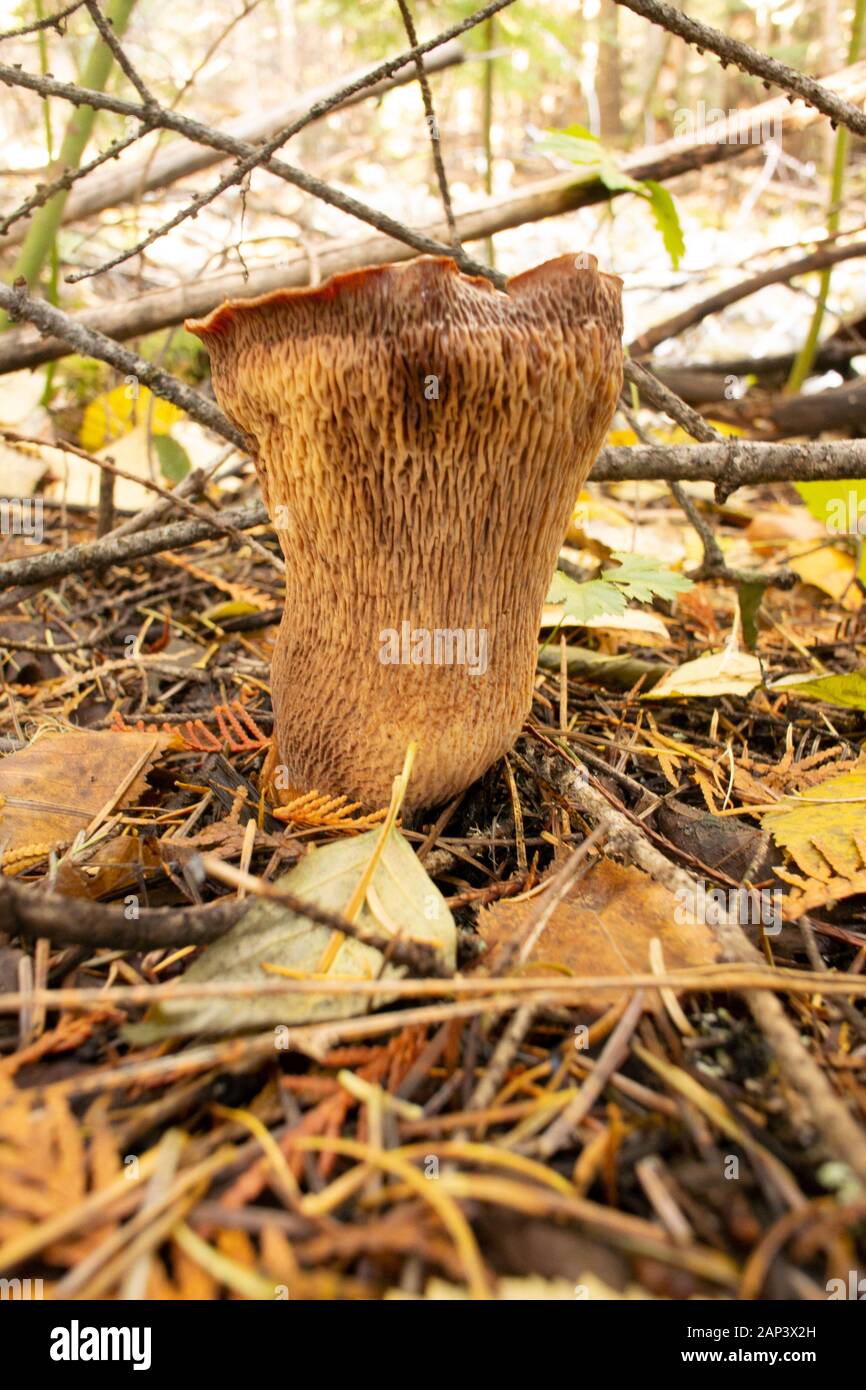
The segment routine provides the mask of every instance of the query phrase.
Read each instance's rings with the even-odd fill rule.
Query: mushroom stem
[[[460,272],[449,258],[428,257],[336,276],[315,289],[286,289],[247,301],[229,301],[206,318],[186,325],[207,344],[218,403],[250,439],[265,499],[286,557],[286,602],[273,656],[272,683],[278,752],[291,786],[350,796],[368,807],[385,804],[410,742],[418,743],[417,767],[404,804],[409,811],[441,803],[469,785],[512,745],[530,708],[540,614],[568,518],[612,419],[622,385],[621,284],[587,255],[560,257],[508,281],[505,291]]]

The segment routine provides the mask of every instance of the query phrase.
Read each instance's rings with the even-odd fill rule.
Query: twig
[[[692,498],[687,494],[679,481],[671,480],[668,485],[675,500],[682,510],[698,535],[703,551],[702,567],[708,578],[710,572],[730,578],[721,548],[709,523],[702,518]],[[652,442],[633,411],[621,403],[620,407],[625,417],[638,437],[645,446],[651,446]]]
[[[755,951],[755,965],[746,962],[667,970],[663,975],[648,971],[635,974],[514,977],[472,977],[396,979],[386,981],[335,976],[323,983],[321,978],[280,978],[264,975],[261,982],[250,983],[227,980],[193,984],[182,980],[156,985],[139,984],[0,993],[0,1013],[16,1013],[25,1002],[79,1011],[108,1006],[147,1005],[167,1000],[248,999],[323,993],[380,996],[386,993],[395,999],[472,996],[480,1011],[487,1012],[510,996],[514,1008],[525,998],[540,1008],[577,1001],[588,989],[612,993],[667,989],[700,993],[791,993],[806,996],[819,992],[832,996],[866,997],[866,979],[836,972],[822,975],[810,971],[767,967]],[[659,859],[669,868],[675,867],[659,853]],[[401,1027],[399,1013],[394,1020]]]
[[[0,590],[13,586],[53,581],[67,575],[118,564],[165,550],[174,550],[212,537],[219,532],[213,523],[195,520],[170,524],[164,527],[117,538],[109,536],[102,540],[13,560],[0,564]],[[222,513],[222,521],[240,532],[268,523],[269,518],[263,503]]]
[[[697,441],[709,443],[723,441],[723,436],[705,421],[703,417],[639,363],[627,357],[624,366],[625,379],[636,387],[646,402],[667,414],[678,423]]]
[[[230,447],[208,466],[197,466],[191,469],[172,491],[169,499],[163,500],[144,508],[114,527],[112,535],[116,538],[144,530],[169,516],[178,497],[183,497],[193,499],[201,495],[206,485],[223,465],[234,451]]]
[[[165,190],[180,179],[221,162],[226,154],[214,148],[176,142],[169,147],[154,151],[139,161],[129,161],[106,177],[90,181],[69,198],[63,209],[63,222],[79,221],[107,208],[116,208],[154,190]],[[265,138],[288,119],[295,117],[336,88],[333,82],[300,97],[287,106],[283,104],[270,113],[248,113],[242,124],[229,123],[229,131],[254,144]],[[245,10],[238,12],[214,41],[171,101],[169,109],[177,109],[197,73],[210,59],[221,41],[261,0],[248,0]],[[432,74],[467,60],[459,40],[452,40],[437,50],[425,62],[426,70]],[[376,98],[392,88],[414,80],[415,70],[413,64],[374,86],[354,95],[347,104]]]
[[[118,65],[138,92],[147,108],[156,108],[157,102],[125,53],[110,24],[103,15],[96,0],[84,0],[85,5],[104,42],[112,53]]]
[[[450,191],[441,150],[440,136],[433,103],[430,85],[421,54],[414,58],[421,92],[432,150],[434,165],[453,246],[456,254],[460,254],[462,250],[455,220]],[[397,0],[409,42],[413,49],[417,49],[418,39],[412,15],[406,0]]]
[[[644,992],[639,990],[633,996],[606,1043],[594,1067],[575,1097],[542,1135],[520,1149],[524,1152],[530,1152],[544,1158],[549,1158],[572,1143],[575,1131],[600,1097],[611,1078],[627,1057],[632,1037],[644,1011]]]
[[[74,320],[101,329],[120,341],[208,313],[226,297],[259,295],[276,288],[309,284],[309,260],[305,251],[277,264],[252,270],[248,283],[238,271],[166,291],[151,291],[131,301],[82,311]],[[574,174],[544,181],[457,215],[458,232],[464,242],[476,241],[503,230],[603,202],[621,194],[607,189],[598,177]],[[708,131],[701,140],[674,140],[625,160],[624,169],[632,178],[665,181],[696,168],[743,155],[747,147],[737,141],[738,121],[726,121]],[[339,240],[318,253],[323,275],[409,258],[417,248],[407,241],[380,234],[360,239]],[[0,372],[41,364],[64,354],[58,340],[35,341],[23,332],[10,332],[0,338]],[[757,113],[765,113],[767,119],[791,120],[781,97],[745,112],[751,121]],[[436,222],[424,226],[431,236],[445,235]],[[866,89],[862,78],[852,84],[859,92]]]
[[[798,922],[813,970],[817,973],[829,973],[829,969],[822,957],[816,941],[814,929],[808,917],[804,916]],[[866,1018],[847,999],[838,999],[833,1002],[849,1025],[862,1042],[866,1042]]]
[[[118,158],[123,151],[138,141],[154,127],[143,119],[139,130],[131,135],[113,142],[103,151],[89,162],[74,169],[68,168],[50,184],[37,185],[35,193],[0,221],[0,237],[5,236],[11,227],[47,203],[59,192],[67,191],[102,165],[110,160]]]
[[[724,66],[730,64],[764,81],[765,86],[775,85],[812,106],[830,118],[834,128],[838,123],[858,134],[866,137],[866,115],[851,103],[837,96],[820,83],[774,58],[765,55],[738,40],[696,20],[660,0],[615,0],[620,4],[697,47],[699,53],[709,50],[718,56]]]
[[[17,884],[7,877],[0,877],[0,929],[10,935],[18,935],[30,939],[46,938],[63,945],[77,944],[124,950],[132,949],[149,950],[166,947],[196,946],[209,942],[224,934],[234,923],[248,905],[232,897],[209,905],[152,909],[140,908],[137,917],[129,918],[125,906],[115,907],[53,893],[43,893]]]
[[[132,376],[149,387],[156,394],[174,403],[191,417],[232,442],[245,453],[249,453],[249,445],[243,434],[227,420],[218,407],[192,388],[95,330],[83,328],[63,312],[43,300],[32,298],[21,283],[11,287],[0,283],[0,307],[5,308],[13,321],[25,319],[32,323],[44,334],[60,337],[79,353],[107,362],[126,376]]]
[[[866,1138],[843,1102],[833,1091],[823,1073],[801,1042],[798,1032],[787,1016],[780,1001],[766,991],[746,990],[745,999],[769,1045],[788,1085],[806,1101],[816,1128],[827,1148],[845,1161],[860,1180],[866,1185]],[[607,828],[609,850],[639,867],[672,892],[692,896],[697,893],[697,882],[666,858],[649,840],[643,828],[615,805],[609,797],[593,787],[571,769],[558,766],[549,754],[535,754],[549,783],[568,798],[574,808]],[[734,913],[720,911],[716,921],[710,923],[725,960],[747,966],[763,964],[762,958],[746,937]]]
[[[65,21],[70,15],[83,6],[86,0],[72,0],[74,1],[56,13],[14,30],[6,31],[0,35],[0,42],[10,39],[22,37],[51,28],[55,28],[62,34],[65,28]]]
[[[401,66],[467,31],[515,0],[491,0],[490,4],[448,30],[385,63],[308,110],[306,114],[279,132],[264,144],[257,147],[175,112],[140,104],[26,72],[20,68],[0,64],[0,82],[32,89],[43,96],[56,95],[77,105],[113,111],[139,120],[147,118],[164,129],[171,129],[197,143],[212,146],[239,157],[234,170],[210,190],[197,196],[184,210],[135,247],[101,266],[97,274],[121,263],[198,210],[228,188],[241,182],[253,168],[264,167],[288,182],[427,254],[453,255],[464,272],[485,276],[501,287],[505,279],[493,270],[440,242],[418,234],[401,223],[273,156],[275,151],[297,132],[355,93],[394,73]]]
[[[842,247],[824,244],[811,254],[769,269],[707,297],[645,331],[629,345],[629,352],[634,356],[647,354],[664,341],[674,337],[713,314],[756,293],[767,286],[787,282],[794,278],[847,260],[866,256],[866,241]],[[835,243],[835,237],[826,239]]]
[[[632,447],[620,446],[603,448],[591,475],[594,481],[644,480],[691,481],[698,479],[715,482],[716,501],[723,502],[738,488],[762,483],[852,479],[863,477],[866,466],[866,440],[799,443],[772,443],[741,440],[675,446],[660,444]]]
[[[532,1026],[538,1010],[534,1004],[526,1004],[517,1009],[504,1030],[488,1063],[470,1096],[466,1110],[484,1109],[493,1100],[511,1064],[515,1054]],[[468,1131],[458,1131],[459,1137],[468,1136]]]
[[[245,536],[218,513],[210,514],[190,501],[176,489],[171,490],[147,477],[139,476],[118,466],[110,458],[98,458],[76,445],[69,443],[56,443],[21,434],[0,427],[0,437],[12,443],[32,444],[77,456],[101,470],[103,479],[118,477],[138,484],[146,490],[154,492],[170,506],[175,505],[180,510],[234,539],[239,544],[250,545],[280,576],[284,578],[284,563],[253,538]],[[111,523],[97,532],[101,539],[111,531]],[[100,508],[102,505],[102,491],[100,491]],[[118,531],[114,531],[114,538],[118,539]]]
[[[776,444],[735,441],[709,445],[612,447],[602,451],[591,476],[598,481],[705,478],[716,482],[717,499],[722,501],[737,488],[762,482],[858,479],[866,473],[866,440],[805,444]],[[173,523],[131,535],[121,530],[99,541],[0,563],[0,590],[16,585],[39,583],[189,545],[216,535],[227,526],[239,532],[270,523],[264,504],[259,504],[221,513],[219,519]]]
[[[103,538],[111,531],[114,524],[114,487],[116,474],[113,469],[105,469],[100,472],[99,487],[99,500],[97,522],[97,539]]]
[[[396,939],[367,929],[339,914],[331,912],[299,897],[291,891],[241,870],[212,854],[201,854],[200,862],[205,873],[221,881],[267,901],[277,904],[295,914],[376,949],[392,961],[412,969],[417,976],[450,979],[450,972],[442,965],[434,948],[404,938]]]

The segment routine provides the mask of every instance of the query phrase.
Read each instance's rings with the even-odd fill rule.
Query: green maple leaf
[[[579,583],[561,571],[557,571],[551,584],[546,600],[549,605],[565,604],[565,614],[580,623],[584,623],[593,618],[608,616],[619,616],[626,611],[626,600],[619,588],[603,579]]]
[[[618,563],[618,568],[605,570],[602,575],[602,580],[616,586],[627,598],[642,602],[649,602],[655,596],[670,600],[678,593],[687,591],[693,587],[693,582],[684,576],[663,568],[658,561],[645,556],[621,552],[612,552],[612,559]]]

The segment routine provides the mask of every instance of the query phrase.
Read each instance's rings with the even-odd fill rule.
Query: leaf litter
[[[849,549],[817,542],[792,489],[757,489],[715,514],[723,552],[756,569],[786,563],[801,576],[792,589],[766,591],[755,615],[756,651],[740,651],[737,588],[728,582],[677,583],[695,558],[694,535],[669,513],[663,488],[647,489],[637,518],[627,501],[637,488],[591,486],[581,498],[546,614],[531,717],[511,756],[438,816],[397,824],[314,789],[284,797],[268,777],[269,663],[281,607],[279,578],[257,550],[223,537],[38,591],[1,614],[0,903],[0,1275],[42,1277],[47,1297],[273,1298],[280,1287],[301,1298],[558,1298],[586,1286],[594,1297],[823,1297],[841,1231],[854,1255],[863,1231],[844,1214],[863,1188],[817,1125],[746,1003],[748,989],[776,994],[841,1108],[866,1114],[866,824],[863,781],[862,622]],[[689,902],[608,843],[567,790],[575,775],[600,792],[705,894]],[[771,916],[746,912],[743,929],[763,955],[749,970],[726,960],[705,901],[723,909],[772,905]],[[202,940],[189,925],[219,908],[222,927]],[[171,945],[147,943],[168,913],[179,924]],[[91,538],[87,514],[70,513],[70,542]],[[795,1221],[767,1267],[761,1241]],[[538,774],[539,749],[561,770],[561,783]],[[146,1197],[154,1173],[165,1196],[157,1208]]]

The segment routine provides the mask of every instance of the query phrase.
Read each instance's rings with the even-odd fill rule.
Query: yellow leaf
[[[866,816],[866,771],[856,770],[829,778],[809,788],[799,796],[786,798],[762,817],[762,826],[810,878],[829,884],[832,877],[851,881],[850,893],[859,891],[853,882],[863,874],[866,862],[860,848]],[[834,885],[833,896],[839,898],[838,885]]]
[[[85,410],[79,435],[79,441],[82,447],[91,452],[129,432],[138,424],[149,424],[152,434],[167,434],[174,423],[185,418],[183,412],[171,403],[160,398],[154,398],[148,388],[138,385],[125,384],[101,395],[91,402]]]
[[[825,881],[809,880],[795,891],[788,894],[785,900],[785,917],[795,919],[852,896],[866,893],[866,868],[852,878],[832,877]]]
[[[855,582],[856,565],[854,556],[844,550],[829,546],[789,558],[787,564],[803,582],[818,588],[840,603],[847,611],[857,611],[862,603],[862,595]]]
[[[866,480],[834,480],[794,484],[812,515],[820,525],[823,533],[843,534],[862,537],[866,528]],[[861,546],[859,573],[859,579],[866,582],[866,553]]]
[[[245,599],[235,599],[216,604],[203,611],[200,617],[216,624],[233,618],[252,614],[262,611],[257,604]]]
[[[866,667],[842,674],[832,674],[824,676],[792,676],[783,678],[772,685],[771,691],[783,690],[820,700],[834,705],[866,711]]]

